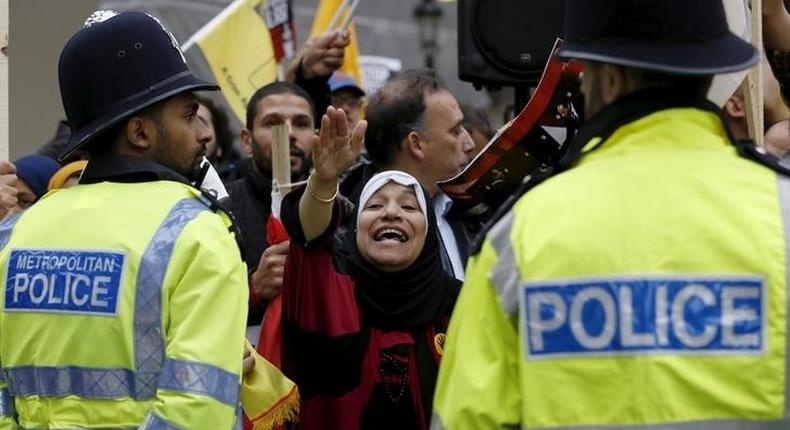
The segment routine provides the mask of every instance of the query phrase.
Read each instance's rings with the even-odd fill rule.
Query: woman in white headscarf
[[[336,235],[342,207],[336,202],[338,177],[356,158],[362,146],[365,122],[349,133],[343,111],[329,108],[322,121],[321,132],[313,147],[314,170],[306,186],[287,195],[282,206],[282,219],[292,239],[284,275],[283,300],[283,369],[299,385],[302,396],[300,429],[428,429],[434,386],[448,320],[461,284],[442,270],[437,227],[427,193],[413,176],[397,171],[382,172],[371,178],[364,188],[350,230]]]

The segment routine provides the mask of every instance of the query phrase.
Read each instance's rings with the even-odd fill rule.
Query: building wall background
[[[59,54],[63,46],[75,31],[80,28],[86,17],[97,7],[99,0],[9,0],[9,156],[11,160],[36,151],[40,145],[49,140],[54,134],[59,120],[65,118],[58,88],[57,65]]]
[[[66,41],[82,24],[87,16],[97,8],[146,11],[159,17],[182,43],[232,1],[226,0],[9,0],[9,128],[10,156],[12,160],[32,152],[54,135],[58,121],[65,118],[58,89],[57,64],[59,53]],[[412,13],[419,0],[361,0],[355,16],[361,54],[400,58],[404,69],[423,67],[424,61],[419,45],[417,25]],[[470,84],[457,79],[457,60],[456,3],[440,3],[443,11],[439,34],[439,49],[435,59],[437,73],[445,82],[449,89],[459,100],[488,110],[493,124],[497,127],[504,123],[503,114],[506,105],[512,104],[512,91],[504,90],[494,94],[475,90]],[[299,44],[306,39],[319,0],[294,0],[293,5]]]
[[[402,59],[403,69],[424,67],[424,57],[419,45],[418,27],[413,15],[413,10],[421,0],[360,0],[354,19],[358,34],[360,55],[377,55]],[[451,1],[439,3],[443,12],[438,37],[439,49],[435,59],[437,73],[458,100],[487,110],[494,126],[499,127],[505,122],[503,118],[505,107],[513,104],[513,92],[508,88],[493,94],[475,90],[471,84],[458,80],[457,53],[457,4]],[[105,8],[117,10],[134,10],[147,11],[159,17],[174,34],[179,41],[183,43],[202,26],[229,4],[232,0],[103,0],[100,4]],[[319,0],[293,0],[293,10],[296,21],[298,43],[303,43],[307,38]]]

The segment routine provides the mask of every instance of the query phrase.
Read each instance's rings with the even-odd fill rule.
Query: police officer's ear
[[[425,157],[425,147],[426,143],[423,137],[419,132],[415,131],[411,131],[404,140],[403,149],[410,157],[415,159],[421,162]]]
[[[252,156],[253,154],[253,150],[252,146],[253,144],[253,140],[252,131],[244,127],[241,131],[240,136],[243,149],[247,155]]]
[[[601,64],[599,71],[600,75],[601,95],[605,104],[611,104],[620,97],[629,93],[635,90],[636,84],[633,76],[625,68],[610,64]]]
[[[141,116],[133,116],[125,123],[124,132],[127,142],[135,149],[141,151],[146,151],[153,145],[157,130],[156,123],[152,119]]]
[[[727,115],[732,118],[744,118],[746,113],[744,100],[736,94],[732,96],[727,100],[725,104],[724,109]]]

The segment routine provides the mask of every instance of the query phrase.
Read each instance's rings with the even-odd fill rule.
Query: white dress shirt
[[[452,205],[452,199],[440,190],[432,199],[434,209],[438,228],[442,244],[450,260],[455,278],[461,281],[464,281],[464,269],[456,238],[450,225],[445,217],[449,212]]]

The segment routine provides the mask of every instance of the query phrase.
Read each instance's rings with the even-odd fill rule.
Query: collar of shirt
[[[439,191],[432,200],[441,241],[443,246],[446,251],[451,263],[454,277],[459,280],[464,281],[464,269],[461,256],[453,230],[446,217],[452,206],[452,200],[443,192]]]

